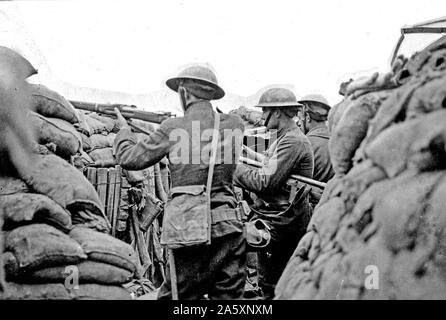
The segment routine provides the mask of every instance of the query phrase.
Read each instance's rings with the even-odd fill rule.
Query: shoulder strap
[[[214,169],[217,151],[218,142],[219,138],[219,128],[220,116],[218,112],[213,114],[215,115],[214,122],[214,128],[212,142],[210,159],[209,166],[207,183],[206,190],[207,209],[208,213],[208,240],[211,241],[212,218],[211,209],[211,192],[213,176]]]
[[[217,151],[218,142],[219,134],[219,127],[220,117],[219,112],[215,113],[213,137],[212,140],[211,152],[209,166],[207,182],[206,190],[208,197],[209,201],[210,199],[210,194],[212,185],[213,175],[216,157]]]

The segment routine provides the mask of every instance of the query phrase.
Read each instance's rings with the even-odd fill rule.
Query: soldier
[[[271,238],[269,244],[258,252],[258,263],[259,285],[263,292],[265,300],[273,298],[275,286],[298,242],[305,233],[311,214],[311,210],[309,205],[307,188],[302,185],[296,186],[296,189],[291,189],[286,182],[292,174],[296,174],[311,178],[313,174],[313,156],[310,143],[293,120],[297,113],[300,105],[291,91],[283,88],[272,88],[263,93],[256,107],[262,107],[264,123],[268,130],[276,133],[276,139],[268,149],[261,168],[253,169],[243,165],[237,166],[234,181],[235,185],[252,192],[257,196],[251,208],[253,216],[249,218],[251,222],[259,219],[267,225]]]
[[[179,299],[200,299],[207,295],[209,299],[239,299],[243,297],[246,274],[246,241],[243,223],[238,209],[233,186],[233,173],[236,167],[243,137],[244,126],[241,119],[237,116],[221,114],[219,126],[220,138],[219,145],[230,146],[229,152],[232,152],[233,163],[215,163],[211,192],[211,213],[212,221],[210,245],[185,247],[172,250],[175,258]],[[171,164],[172,187],[196,185],[206,185],[209,165],[208,159],[204,159],[206,152],[200,152],[210,145],[210,138],[200,138],[205,130],[213,129],[215,116],[210,100],[221,99],[225,93],[218,84],[215,74],[207,67],[196,65],[184,69],[177,77],[169,79],[166,83],[169,88],[178,93],[185,116],[165,120],[155,132],[139,141],[131,132],[124,119],[119,117],[122,128],[116,137],[114,145],[118,163],[124,168],[130,170],[140,170],[155,164],[167,155]],[[172,293],[169,266],[165,274],[167,278],[160,290],[158,299],[172,299]],[[226,135],[220,134],[229,130],[240,133],[240,137],[233,143],[226,141]],[[177,137],[178,130],[186,134],[185,144],[181,144],[178,150]],[[187,161],[175,161],[181,158],[190,159]],[[183,154],[177,155],[179,149],[182,149]],[[198,155],[198,163],[192,159]]]
[[[322,96],[318,94],[311,94],[302,98],[299,102],[304,105],[304,109],[302,123],[302,127],[312,146],[314,155],[314,168],[313,179],[326,183],[334,176],[334,171],[330,159],[328,146],[329,136],[328,128],[326,122],[330,108],[327,100]]]

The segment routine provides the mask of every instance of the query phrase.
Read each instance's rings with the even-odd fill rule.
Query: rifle
[[[110,116],[115,116],[114,108],[118,108],[125,119],[137,119],[153,123],[159,124],[168,118],[172,117],[172,114],[169,112],[158,113],[145,111],[136,110],[136,106],[132,105],[116,104],[103,104],[86,102],[74,101],[70,100],[70,102],[75,108],[98,113]]]
[[[326,187],[326,183],[325,183],[318,181],[305,177],[298,175],[291,175],[289,181],[292,182],[292,180],[296,180],[303,183],[316,187],[323,189]],[[240,162],[259,168],[263,165],[259,162],[248,158],[242,157],[240,157]]]

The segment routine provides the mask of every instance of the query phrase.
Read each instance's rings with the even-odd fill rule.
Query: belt
[[[236,220],[241,221],[242,217],[241,212],[239,208],[231,208],[227,205],[223,205],[223,206],[218,207],[211,210],[212,223],[214,224],[214,223],[231,220]]]

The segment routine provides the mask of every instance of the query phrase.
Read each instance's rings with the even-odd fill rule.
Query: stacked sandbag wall
[[[262,126],[261,125],[262,120],[261,122],[262,113],[260,109],[258,110],[251,109],[244,106],[240,106],[239,108],[232,110],[228,113],[233,114],[240,116],[245,123],[245,127],[249,128]]]
[[[133,279],[137,266],[136,252],[130,245],[109,235],[110,225],[104,214],[104,207],[91,183],[72,164],[72,157],[82,151],[82,139],[75,127],[79,122],[78,113],[68,101],[58,94],[42,85],[31,85],[31,102],[28,120],[32,125],[36,137],[33,160],[29,167],[16,168],[18,172],[0,176],[0,210],[2,214],[2,243],[0,273],[7,283],[0,289],[1,299],[131,299],[131,294],[122,286]]]
[[[159,243],[160,229],[163,205],[167,199],[167,194],[170,188],[170,176],[167,159],[163,159],[160,163],[141,171],[122,170],[119,210],[117,216],[115,233],[118,238],[132,245],[138,253],[138,276],[150,280],[157,288],[164,280],[164,273],[166,261],[166,253]],[[84,170],[90,166],[97,168],[108,168],[117,165],[113,148],[114,139],[119,129],[115,119],[103,116],[96,113],[77,110],[80,120],[76,127],[81,136],[83,143],[83,152],[75,157],[75,162],[80,170]],[[132,120],[132,124],[147,132],[152,132],[156,129],[153,124],[139,120]],[[145,134],[134,131],[139,140],[144,138]],[[134,211],[135,219],[132,219],[132,211]],[[136,195],[129,197],[129,193]]]
[[[367,79],[359,79],[348,84],[345,99],[331,110],[329,119],[331,132],[330,153],[336,175],[328,184],[308,226],[307,233],[300,241],[276,288],[276,299],[446,299],[446,293],[446,115],[446,41],[416,54],[410,60],[399,58],[399,65],[386,75],[376,74]]]

